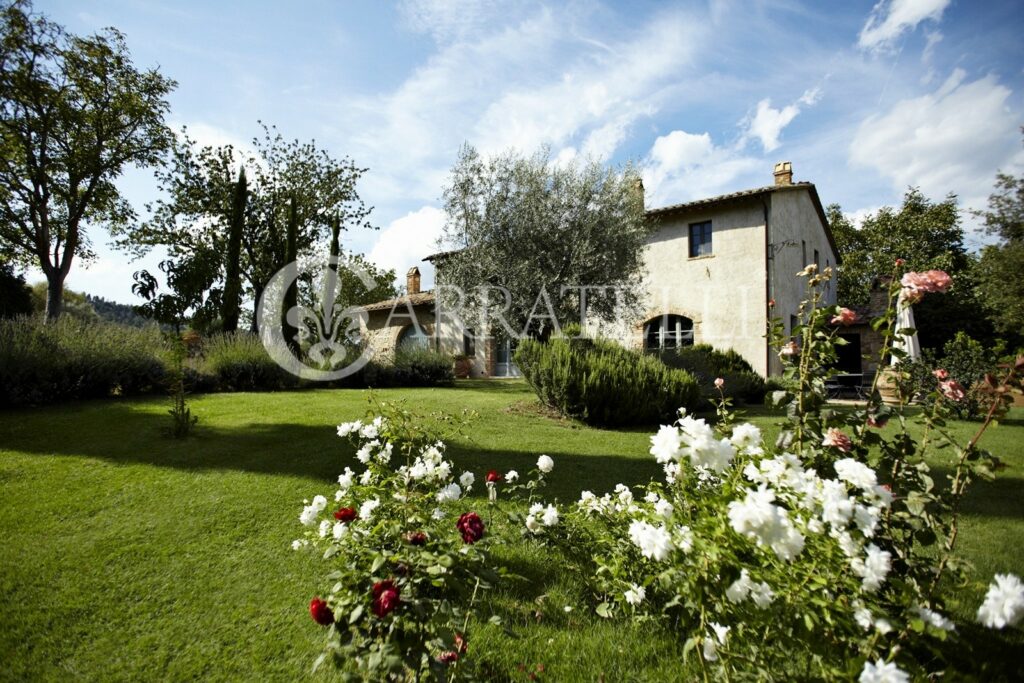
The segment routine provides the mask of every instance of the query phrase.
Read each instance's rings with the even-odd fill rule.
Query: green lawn
[[[220,394],[193,398],[193,410],[202,419],[195,436],[182,442],[164,438],[166,402],[154,399],[93,402],[0,414],[0,529],[0,679],[293,679],[305,677],[324,637],[305,612],[310,597],[318,591],[325,566],[309,554],[292,552],[288,544],[301,532],[297,521],[302,499],[329,490],[338,472],[354,460],[351,449],[335,435],[334,425],[363,415],[367,393],[350,389],[260,394]],[[542,664],[541,680],[671,680],[681,678],[681,640],[658,629],[604,622],[588,611],[579,580],[538,549],[499,543],[494,553],[531,581],[499,591],[488,604],[513,629],[514,638],[493,627],[471,631],[473,657],[482,676],[520,681]],[[533,408],[533,395],[523,382],[459,382],[454,388],[380,391],[381,398],[403,398],[422,411],[472,409],[481,413],[471,438],[451,442],[449,453],[458,466],[482,474],[489,468],[529,470],[541,452],[557,462],[546,496],[572,501],[583,488],[604,492],[619,482],[639,484],[660,473],[646,449],[649,430],[611,431],[588,428],[543,416]],[[976,485],[967,504],[961,549],[986,579],[997,571],[1024,574],[1024,411],[1018,410],[985,440],[1011,466],[996,483]],[[1020,635],[984,637],[1008,661],[1021,661]],[[752,419],[770,433],[774,418],[762,413]],[[967,434],[973,425],[957,424],[958,433]]]

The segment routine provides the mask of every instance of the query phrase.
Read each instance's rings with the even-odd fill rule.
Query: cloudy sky
[[[36,8],[78,34],[114,25],[125,33],[137,65],[158,67],[180,84],[171,97],[171,122],[202,142],[243,144],[258,132],[257,119],[275,124],[287,138],[309,139],[370,169],[359,188],[380,231],[350,232],[346,245],[401,273],[432,251],[443,221],[440,197],[449,170],[463,141],[491,153],[511,147],[531,151],[546,143],[557,158],[592,155],[616,165],[632,160],[643,167],[648,207],[769,184],[774,161],[791,160],[796,179],[815,182],[823,200],[855,216],[898,201],[909,184],[938,199],[954,191],[964,207],[983,206],[997,170],[1024,170],[1020,128],[1024,121],[1024,6],[1017,0],[894,0],[830,3],[789,0],[685,2],[502,2],[435,0],[396,2],[202,2],[198,0],[37,0]],[[107,236],[96,234],[101,258],[87,269],[75,264],[67,286],[133,304],[131,272],[155,265],[156,254],[138,263],[103,246]],[[132,171],[122,179],[123,190],[141,212],[156,191],[148,172]]]

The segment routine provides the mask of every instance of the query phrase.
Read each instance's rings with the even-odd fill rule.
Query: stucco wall
[[[708,343],[721,349],[732,348],[745,357],[758,372],[765,373],[766,369],[764,332],[765,324],[764,208],[760,200],[756,199],[659,218],[658,228],[648,240],[645,250],[645,312],[641,319],[613,326],[593,326],[600,334],[618,339],[632,348],[641,348],[643,324],[648,320],[666,313],[683,315],[694,321],[694,343]],[[712,255],[689,257],[689,224],[708,220],[712,221]]]
[[[800,303],[806,298],[806,279],[795,275],[814,260],[814,250],[818,250],[821,269],[836,265],[836,256],[829,243],[809,192],[803,188],[774,192],[770,198],[769,234],[771,259],[769,259],[770,285],[769,298],[776,300],[775,315],[782,320],[787,334],[790,332],[791,316],[797,316]],[[835,303],[836,291],[836,280],[834,275],[826,291],[827,303]],[[769,369],[774,373],[781,372],[781,362],[772,354]]]

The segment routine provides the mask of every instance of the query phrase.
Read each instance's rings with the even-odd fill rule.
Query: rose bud
[[[503,475],[496,470],[491,469],[487,474],[485,479],[486,483],[499,483],[503,481]]]
[[[425,545],[427,538],[426,534],[421,531],[405,533],[404,540],[411,545],[417,546],[421,546]]]
[[[328,626],[334,623],[334,616],[326,601],[316,597],[310,601],[309,609],[312,619],[318,624],[324,626]]]
[[[868,426],[881,429],[885,427],[890,417],[886,415],[872,415],[867,418],[867,422]]]
[[[456,633],[454,639],[455,647],[457,652],[462,654],[466,653],[467,649],[467,645],[465,637],[460,633]]]
[[[932,375],[933,374],[938,380],[943,381],[948,379],[949,377],[948,371],[940,368],[933,371]]]
[[[459,658],[459,654],[454,651],[446,651],[437,657],[437,661],[443,664],[448,664],[456,662]]]

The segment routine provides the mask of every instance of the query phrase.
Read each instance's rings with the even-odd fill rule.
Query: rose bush
[[[775,442],[766,442],[757,426],[741,422],[720,385],[716,423],[685,413],[650,437],[649,454],[664,468],[662,477],[642,487],[618,486],[602,496],[586,490],[572,506],[539,499],[547,479],[556,472],[556,461],[544,454],[528,474],[490,470],[484,478],[488,493],[487,520],[464,503],[476,477],[467,471],[457,478],[439,439],[422,431],[421,419],[388,405],[366,420],[339,426],[339,435],[353,437],[364,472],[344,471],[332,504],[321,494],[305,504],[299,520],[308,529],[295,548],[316,547],[331,565],[324,592],[309,604],[313,622],[329,626],[326,656],[353,663],[366,678],[410,679],[429,672],[441,680],[459,676],[466,657],[468,624],[481,619],[478,595],[506,571],[493,567],[486,549],[496,527],[510,522],[529,543],[545,543],[579,571],[601,617],[659,623],[680,634],[685,659],[694,659],[705,680],[820,680],[899,681],[960,673],[950,654],[962,643],[952,614],[970,612],[987,628],[1011,628],[1024,620],[1024,584],[1013,574],[997,574],[980,605],[964,603],[970,576],[955,553],[960,503],[972,480],[994,476],[1000,461],[977,445],[987,426],[1004,412],[1024,366],[1024,357],[984,380],[979,389],[988,395],[986,418],[968,444],[957,444],[945,426],[951,403],[963,398],[936,367],[937,386],[920,414],[883,404],[875,386],[866,404],[846,411],[829,407],[825,388],[840,340],[832,321],[845,315],[839,307],[823,304],[822,287],[832,275],[810,266],[801,273],[808,280],[808,296],[791,337],[775,322],[769,332],[785,371],[772,401],[786,410],[786,420]],[[898,304],[949,288],[948,278],[937,272],[892,278],[889,310],[873,323],[887,339],[880,363],[905,357],[894,341]],[[942,448],[949,473],[946,485],[936,484],[925,458]],[[907,429],[912,420],[920,421],[924,436],[918,444]],[[512,506],[498,522],[491,521],[507,500]]]
[[[316,550],[330,566],[320,595],[311,600],[309,610],[314,622],[328,628],[326,649],[316,665],[331,657],[348,674],[374,680],[416,678],[428,673],[443,681],[457,677],[459,660],[467,651],[467,630],[470,618],[479,608],[478,594],[493,585],[505,571],[493,567],[486,548],[486,527],[477,513],[466,509],[465,494],[472,485],[474,476],[464,472],[456,483],[454,467],[444,456],[444,442],[424,428],[425,420],[394,404],[380,403],[367,419],[338,426],[338,435],[354,440],[357,458],[366,468],[360,473],[346,467],[331,498],[320,494],[305,503],[298,520],[307,531],[292,544],[296,550]]]
[[[716,426],[686,414],[651,437],[650,454],[663,466],[664,478],[636,490],[621,484],[601,497],[585,490],[576,504],[561,511],[550,505],[552,526],[538,521],[549,509],[535,503],[525,521],[526,536],[560,547],[589,578],[601,617],[660,621],[681,632],[687,657],[696,657],[706,679],[903,681],[946,670],[950,643],[959,637],[949,613],[961,607],[967,576],[955,553],[959,504],[971,479],[992,476],[999,460],[977,446],[988,420],[968,444],[956,445],[945,428],[948,400],[956,400],[953,385],[920,416],[926,436],[920,445],[908,434],[906,406],[884,407],[875,388],[866,406],[844,412],[828,408],[825,387],[840,339],[830,323],[844,314],[838,307],[822,305],[822,286],[832,274],[810,267],[801,273],[808,281],[809,295],[799,317],[806,322],[785,338],[778,323],[770,332],[785,368],[783,387],[772,399],[787,410],[788,420],[775,443],[764,443],[757,426],[736,422],[723,395]],[[980,623],[999,628],[1016,624],[1024,615],[1024,587],[1015,576],[998,576],[977,612]],[[906,300],[946,290],[949,280],[938,272],[893,279],[889,311],[875,324],[893,345],[899,289]],[[1006,408],[1010,385],[1018,384],[1022,358],[998,380],[988,377],[989,421]],[[952,454],[948,486],[936,486],[924,457],[940,445]],[[885,437],[879,429],[894,420],[897,430]]]

